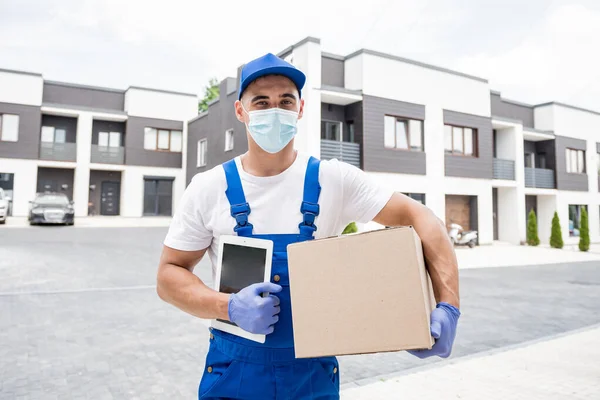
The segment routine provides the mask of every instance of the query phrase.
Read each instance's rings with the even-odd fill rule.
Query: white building
[[[47,81],[40,74],[0,69],[0,185],[12,199],[12,216],[27,216],[30,202],[38,192],[65,192],[74,202],[76,217],[91,215],[119,215],[138,218],[143,215],[171,215],[186,187],[184,166],[186,162],[187,120],[197,115],[198,101],[196,95],[135,87],[119,90]]]
[[[542,242],[549,242],[552,215],[557,210],[566,243],[576,243],[581,206],[588,206],[591,241],[599,240],[600,224],[597,163],[600,138],[594,139],[594,129],[600,125],[600,113],[557,103],[528,105],[504,99],[492,90],[485,79],[387,54],[363,49],[344,57],[323,52],[319,40],[310,37],[278,53],[308,75],[302,94],[305,100],[305,111],[295,143],[298,149],[324,159],[335,157],[360,167],[383,184],[425,203],[442,221],[460,223],[466,229],[478,229],[480,244],[490,244],[494,239],[517,244],[526,241],[526,215],[531,208],[537,212],[539,236]],[[238,78],[226,78],[221,84],[220,98],[211,104],[208,111],[189,121],[187,178],[245,152],[247,148],[245,129],[235,118],[233,110]]]

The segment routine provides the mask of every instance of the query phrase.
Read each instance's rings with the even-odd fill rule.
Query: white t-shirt
[[[227,184],[223,167],[220,165],[212,169],[196,175],[187,188],[172,221],[164,243],[168,247],[185,251],[195,251],[208,248],[208,253],[212,263],[214,280],[216,266],[219,236],[224,234],[233,235],[236,222],[230,213],[230,205],[225,194]],[[317,229],[314,237],[319,238],[339,235],[350,222],[368,223],[384,208],[394,191],[382,187],[373,182],[364,171],[335,159],[320,162],[319,182],[322,189],[319,197],[320,213],[315,222]],[[251,210],[248,220],[253,224],[253,234],[272,234],[299,233],[298,226],[303,219],[300,209],[303,198],[304,181],[309,155],[298,153],[295,161],[289,168],[276,176],[264,177],[253,176],[244,171],[239,156],[235,159],[245,196]]]

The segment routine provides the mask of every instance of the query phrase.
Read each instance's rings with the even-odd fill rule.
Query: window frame
[[[388,150],[401,151],[407,151],[419,153],[425,153],[424,126],[424,120],[416,118],[411,118],[388,114],[384,114],[384,148]],[[420,149],[411,149],[411,121],[416,121],[420,122],[420,128],[421,144]],[[394,131],[393,133],[394,147],[390,147],[385,145],[385,118],[387,117],[394,118]],[[398,122],[402,122],[405,127],[405,134],[406,138],[407,148],[402,148],[398,147],[397,134],[396,126]]]
[[[478,145],[478,128],[470,126],[462,126],[448,123],[444,123],[444,154],[451,156],[457,156],[471,158],[479,158]],[[472,145],[473,154],[469,155],[465,154],[465,129],[470,129],[472,133],[473,138]],[[454,149],[454,128],[459,128],[462,132],[462,152],[456,152]],[[446,134],[446,126],[450,127],[451,137],[450,142],[452,146],[452,151],[450,152],[445,148]]]
[[[174,129],[160,128],[152,126],[144,126],[144,150],[149,151],[163,152],[176,153],[183,153],[183,131],[178,129]],[[145,147],[146,142],[145,137],[146,139],[147,129],[154,129],[156,133],[155,143],[154,144],[154,148],[150,149]],[[179,132],[181,135],[181,150],[172,150],[172,137],[174,132]],[[160,134],[158,133],[161,131],[165,131],[169,132],[168,137],[168,148],[158,148]]]
[[[585,155],[586,151],[581,149],[576,149],[567,147],[565,150],[565,162],[566,172],[570,174],[586,174],[587,172]],[[579,166],[580,156],[582,163],[582,168],[580,172]],[[571,165],[574,161],[575,165],[575,171],[573,171]]]
[[[198,168],[205,167],[207,164],[206,155],[207,157],[207,138],[204,138],[197,141],[197,160],[196,167]],[[202,143],[204,143],[204,146],[201,146]],[[201,153],[201,149],[203,150],[202,155]],[[201,164],[201,158],[203,162]]]
[[[234,130],[235,129],[231,128],[225,131],[225,147],[224,151],[226,152],[233,151],[234,149],[235,144],[234,135]]]
[[[20,114],[2,113],[0,113],[0,141],[5,142],[10,142],[15,143],[19,141]],[[16,117],[17,122],[16,131],[16,136],[15,140],[8,140],[4,138],[4,120],[7,115],[12,117]]]
[[[339,121],[327,119],[321,119],[321,123],[324,123],[335,124],[339,125],[339,140],[327,139],[323,139],[323,132],[321,132],[321,140],[328,140],[336,142],[343,142],[344,134],[344,123],[343,121]]]

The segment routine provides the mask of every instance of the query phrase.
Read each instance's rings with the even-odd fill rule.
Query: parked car
[[[61,193],[41,193],[36,195],[35,200],[31,202],[31,205],[28,219],[31,225],[42,224],[59,224],[74,225],[74,211],[73,202],[69,200],[65,194]]]
[[[5,224],[8,215],[9,207],[9,200],[6,196],[4,191],[1,187],[0,190],[0,224]]]

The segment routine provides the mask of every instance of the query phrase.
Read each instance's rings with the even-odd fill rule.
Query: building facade
[[[337,158],[361,168],[379,182],[426,204],[442,221],[459,223],[466,229],[479,230],[479,244],[487,244],[495,240],[518,244],[526,241],[526,217],[531,208],[536,210],[540,240],[548,243],[553,213],[558,211],[565,243],[576,243],[582,206],[588,208],[591,241],[600,240],[600,200],[597,167],[600,150],[600,113],[558,103],[529,105],[505,99],[491,88],[485,79],[391,55],[363,49],[345,56],[322,52],[319,39],[309,37],[278,54],[306,73],[307,81],[303,92],[305,110],[295,142],[295,148],[323,159]],[[208,110],[188,122],[187,182],[195,175],[247,151],[245,127],[235,118],[233,105],[237,97],[238,78],[226,78],[220,85],[220,98],[210,104]]]
[[[129,217],[139,217],[147,215],[172,215],[186,186],[185,169],[187,158],[187,121],[197,115],[198,100],[196,95],[136,87],[120,90],[49,81],[44,80],[41,74],[7,70],[0,70],[0,185],[11,199],[11,212],[13,216],[27,216],[30,202],[40,192],[63,192],[73,201],[76,217],[92,215],[119,215]]]

